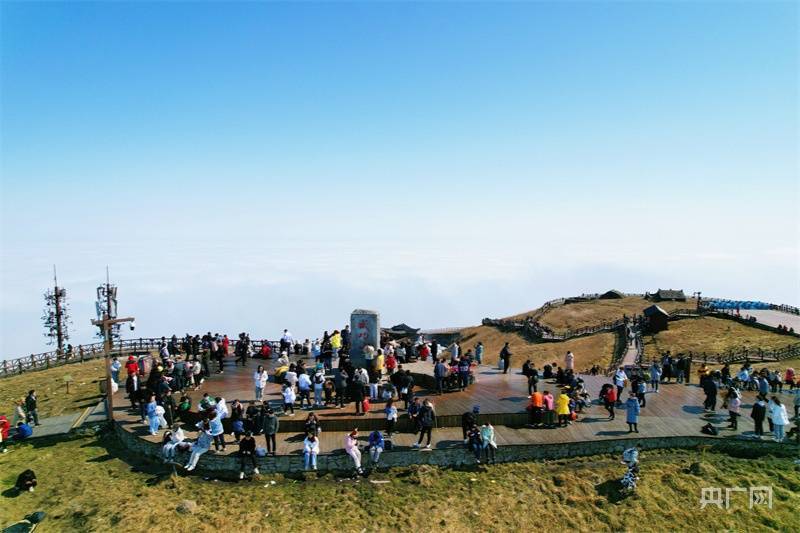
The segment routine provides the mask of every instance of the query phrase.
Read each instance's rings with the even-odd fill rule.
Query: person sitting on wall
[[[26,439],[32,436],[33,430],[29,424],[25,422],[17,422],[16,432],[12,438],[16,441],[21,441]]]

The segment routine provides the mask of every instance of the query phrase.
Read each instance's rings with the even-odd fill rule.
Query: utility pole
[[[109,359],[113,344],[113,335],[119,328],[122,323],[129,323],[132,330],[134,327],[135,317],[117,318],[116,313],[116,287],[110,284],[109,275],[107,266],[107,279],[105,284],[97,288],[98,298],[97,304],[98,320],[91,320],[91,324],[99,327],[104,340],[104,357],[106,376],[106,407],[109,421],[114,421],[113,408],[112,378]],[[102,304],[106,304],[104,310]]]

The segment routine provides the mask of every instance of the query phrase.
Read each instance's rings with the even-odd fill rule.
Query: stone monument
[[[375,349],[379,348],[380,338],[380,332],[379,313],[375,311],[360,309],[356,309],[351,314],[351,345],[350,354],[351,360],[356,367],[363,367],[365,364],[364,347],[371,344]]]

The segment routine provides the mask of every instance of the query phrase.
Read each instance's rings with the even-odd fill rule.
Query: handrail
[[[30,371],[36,371],[63,365],[87,361],[104,356],[104,342],[99,342],[75,346],[71,352],[60,352],[56,350],[41,353],[0,362],[0,378],[16,375]],[[110,352],[111,356],[119,356],[133,352],[141,352],[157,350],[161,346],[162,337],[150,337],[152,338],[122,339],[116,340]],[[259,350],[265,342],[275,346],[275,341],[263,339],[251,341],[254,349]],[[168,338],[164,338],[168,343]]]

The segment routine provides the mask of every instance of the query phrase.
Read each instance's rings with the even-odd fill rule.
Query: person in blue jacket
[[[369,435],[368,446],[370,455],[373,465],[378,466],[381,455],[384,449],[384,438],[380,430],[375,430]]]
[[[15,441],[21,441],[26,439],[32,436],[33,430],[31,426],[27,423],[23,422],[19,422],[16,428],[16,432],[13,437]]]

